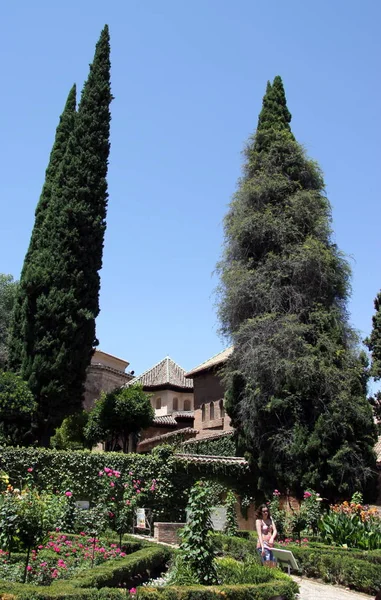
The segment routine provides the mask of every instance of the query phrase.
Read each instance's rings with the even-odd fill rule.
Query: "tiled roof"
[[[164,434],[155,436],[151,438],[144,439],[143,441],[139,442],[139,450],[157,441],[161,441],[161,440],[165,441],[169,440],[174,437],[196,435],[198,432],[194,429],[190,427],[186,428],[180,429],[173,432],[169,432]]]
[[[214,356],[193,369],[187,373],[186,373],[185,377],[189,378],[195,374],[209,369],[225,362],[229,358],[233,351],[233,346],[232,346],[219,353]]]
[[[186,462],[199,463],[210,463],[227,464],[232,465],[237,464],[245,466],[248,466],[248,463],[244,457],[231,457],[217,456],[207,455],[185,454],[176,454],[175,456],[180,459]]]
[[[185,379],[185,370],[177,364],[168,356],[161,361],[134,379],[131,384],[139,383],[145,388],[154,388],[159,387],[172,386],[185,389],[190,391],[193,390],[193,383],[192,379]]]
[[[172,413],[172,416],[176,419],[178,418],[182,420],[186,418],[190,419],[194,419],[194,412],[192,411],[176,411]]]
[[[379,435],[378,440],[374,448],[375,452],[376,452],[377,460],[378,463],[381,463],[381,435],[380,437]]]
[[[166,415],[164,416],[159,416],[154,418],[152,424],[155,425],[172,425],[176,427],[177,423],[175,419],[172,415]]]
[[[226,436],[231,435],[235,432],[231,431],[224,431],[220,430],[218,431],[214,431],[200,430],[197,438],[185,441],[184,444],[193,444],[209,439],[213,439]]]

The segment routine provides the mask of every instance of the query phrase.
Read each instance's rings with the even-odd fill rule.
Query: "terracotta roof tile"
[[[175,419],[172,415],[165,415],[163,416],[158,416],[153,419],[152,424],[155,425],[172,425],[176,427],[177,423]]]
[[[233,346],[232,346],[219,353],[214,356],[193,369],[187,373],[186,373],[185,377],[189,378],[195,374],[209,369],[225,362],[233,352]]]
[[[207,455],[185,454],[176,454],[175,456],[180,459],[186,462],[199,463],[212,463],[227,464],[232,465],[237,464],[248,467],[248,463],[244,457],[231,457],[217,456]]]
[[[193,390],[193,383],[192,379],[185,379],[185,370],[167,356],[161,361],[134,379],[129,385],[137,383],[141,384],[144,388],[157,387],[164,387],[167,385],[171,385],[180,388],[186,389],[190,391]]]
[[[184,444],[195,444],[198,442],[205,441],[203,440],[213,439],[226,436],[231,435],[235,432],[231,431],[214,431],[200,430],[197,438],[185,441]]]
[[[180,429],[173,432],[169,432],[161,435],[153,436],[155,437],[145,439],[139,443],[138,447],[140,449],[154,442],[162,440],[165,441],[174,437],[182,436],[187,435],[187,436],[192,435],[196,435],[198,432],[194,429],[190,427],[186,428]]]

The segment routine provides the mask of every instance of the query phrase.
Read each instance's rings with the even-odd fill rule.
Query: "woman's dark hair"
[[[262,519],[263,517],[263,509],[267,509],[268,511],[268,518],[270,518],[271,517],[269,505],[265,504],[260,505],[260,506],[257,511],[256,518],[258,519]]]

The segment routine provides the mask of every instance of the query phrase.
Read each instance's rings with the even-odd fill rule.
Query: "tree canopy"
[[[357,336],[349,324],[346,306],[349,293],[350,271],[348,263],[331,238],[331,208],[325,193],[322,174],[317,164],[309,159],[290,129],[291,114],[288,110],[282,80],[278,77],[268,84],[255,135],[250,139],[245,151],[246,160],[242,177],[225,219],[225,242],[224,255],[218,266],[221,282],[219,290],[219,313],[222,331],[234,345],[234,352],[226,367],[227,407],[242,447],[249,452],[259,488],[268,494],[276,487],[302,494],[303,489],[311,487],[329,496],[348,494],[371,485],[375,474],[375,455],[373,449],[376,437],[371,408],[366,398],[366,370],[359,354]]]
[[[32,437],[32,423],[37,407],[37,405],[28,386],[20,377],[13,373],[9,372],[0,372],[0,443],[7,445],[24,445],[31,441]]]
[[[5,369],[8,358],[9,335],[12,316],[12,312],[14,308],[15,299],[17,294],[18,284],[11,275],[0,274],[0,369]]]
[[[85,435],[88,441],[93,445],[100,442],[105,442],[108,450],[117,450],[121,441],[123,452],[127,452],[129,448],[129,440],[131,434],[137,434],[143,429],[147,428],[151,424],[154,417],[154,410],[151,404],[149,397],[143,390],[142,386],[136,384],[128,387],[121,388],[107,394],[103,394],[100,399],[96,401],[94,407],[90,413],[88,422],[85,428]]]
[[[43,193],[44,199],[48,188],[48,200],[40,202],[36,214],[35,227],[23,271],[21,285],[23,293],[19,315],[15,317],[10,355],[12,369],[19,372],[28,383],[38,402],[38,440],[45,446],[56,428],[65,417],[81,409],[86,373],[94,348],[98,343],[95,333],[95,319],[99,312],[99,290],[108,195],[106,178],[110,145],[110,103],[112,99],[110,85],[110,47],[108,26],[104,27],[98,42],[88,78],[84,86],[77,114],[74,115],[73,90],[70,95],[57,131],[56,142],[60,149],[59,155],[53,150]]]

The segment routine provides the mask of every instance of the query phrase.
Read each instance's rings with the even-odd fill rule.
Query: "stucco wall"
[[[184,404],[186,400],[189,401],[190,411],[192,411],[194,406],[194,401],[193,392],[180,392],[169,390],[160,390],[152,393],[151,399],[151,403],[155,411],[155,416],[161,416],[170,415],[174,412],[180,411],[184,411]],[[178,401],[178,408],[173,409],[173,401],[176,397]],[[157,410],[156,406],[157,401],[160,397],[161,403],[161,408]]]

